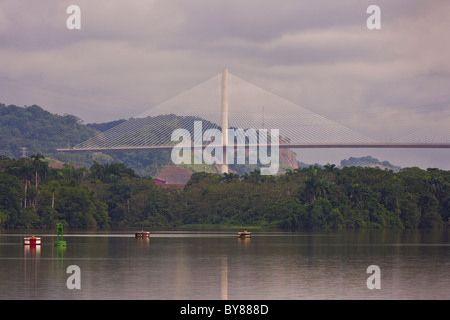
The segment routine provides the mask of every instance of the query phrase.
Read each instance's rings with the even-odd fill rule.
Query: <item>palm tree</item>
[[[56,189],[60,186],[59,185],[58,181],[54,180],[49,183],[49,184],[52,194],[52,208],[54,208],[55,198],[55,193]]]
[[[30,182],[30,176],[31,178],[33,172],[33,168],[28,159],[24,158],[22,158],[18,160],[18,167],[13,168],[18,171],[19,174],[23,177],[24,181],[24,208],[27,208],[27,200],[28,186]]]
[[[239,175],[234,173],[224,173],[224,176],[222,178],[223,181],[228,183],[229,182],[233,181],[234,179],[235,181],[239,179]]]
[[[310,204],[311,203],[315,201],[317,197],[325,196],[327,194],[328,190],[329,187],[327,182],[323,179],[322,175],[318,173],[318,169],[316,168],[311,168],[310,172],[306,178],[305,182],[306,188],[306,192],[309,196],[310,200]]]
[[[35,185],[37,190],[39,183],[39,175],[40,175],[44,172],[46,172],[48,167],[48,163],[40,160],[45,158],[44,157],[42,154],[38,153],[36,154],[31,156],[32,161],[32,165],[35,172]]]
[[[442,177],[430,176],[427,175],[425,178],[426,186],[427,190],[431,192],[436,198],[439,198],[441,194],[445,192],[445,183],[443,178]]]
[[[103,165],[96,161],[94,161],[94,163],[89,170],[92,176],[97,179],[100,180],[101,180],[104,178],[104,174],[105,168]]]

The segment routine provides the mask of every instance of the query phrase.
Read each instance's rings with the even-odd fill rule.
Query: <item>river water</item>
[[[254,232],[251,239],[239,240],[234,232],[152,232],[149,239],[135,239],[134,231],[106,232],[76,232],[66,231],[64,238],[68,245],[64,248],[54,247],[55,235],[50,232],[35,235],[42,238],[42,246],[23,246],[23,237],[33,235],[22,231],[0,231],[0,299],[37,299],[54,300],[91,299],[212,300],[228,299],[233,300],[363,299],[450,299],[450,237],[448,231],[377,231],[316,233]],[[377,284],[381,287],[369,289],[368,278],[371,284]],[[368,266],[378,266],[378,271],[368,271]]]

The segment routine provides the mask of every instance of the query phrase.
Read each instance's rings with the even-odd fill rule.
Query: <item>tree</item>
[[[85,186],[69,185],[60,188],[58,201],[55,205],[56,211],[62,213],[64,219],[71,228],[89,228],[103,226],[108,222],[106,208],[98,199],[94,191]]]
[[[46,158],[41,154],[39,153],[36,154],[31,156],[32,164],[35,174],[35,186],[37,190],[39,183],[39,176],[43,174],[47,170],[48,166],[47,162],[41,160]]]
[[[401,198],[399,202],[400,214],[400,218],[405,228],[410,229],[415,229],[419,226],[421,218],[421,211],[414,196],[410,194],[408,194]]]
[[[19,179],[15,176],[3,173],[0,173],[0,224],[4,227],[14,227],[20,216],[22,211],[21,196],[22,198],[22,190]]]
[[[327,226],[327,218],[331,212],[332,206],[330,202],[327,199],[321,198],[309,205],[309,228],[314,229],[325,229]]]
[[[331,164],[327,163],[324,167],[326,172],[333,172],[337,169],[335,164]]]
[[[90,175],[95,179],[97,179],[101,181],[104,179],[104,173],[105,169],[103,165],[96,161],[94,161],[93,165],[90,167],[89,172],[90,170]]]
[[[54,208],[55,200],[55,192],[58,188],[60,186],[58,182],[59,181],[54,180],[50,182],[48,184],[52,193],[52,198],[51,207]]]
[[[222,176],[222,181],[226,182],[227,183],[228,183],[239,180],[239,175],[234,173],[224,173],[223,178]]]
[[[326,218],[326,222],[329,228],[335,230],[343,228],[344,224],[344,220],[343,216],[340,211],[339,208],[333,208]]]
[[[327,194],[329,187],[327,183],[323,178],[317,167],[311,169],[305,180],[305,193],[309,198],[309,202],[312,203],[319,197],[325,196]]]
[[[20,159],[13,161],[13,162],[9,168],[8,172],[14,175],[19,176],[23,179],[24,184],[24,188],[23,207],[27,209],[27,204],[28,198],[27,200],[28,192],[28,187],[30,183],[30,179],[33,173],[33,168],[29,160],[29,159],[24,158],[20,158]]]
[[[422,216],[420,224],[420,228],[438,228],[442,227],[442,221],[441,217],[438,212],[438,208],[439,204],[438,200],[433,196],[428,194],[424,194],[419,197],[418,201],[418,205],[421,210]]]

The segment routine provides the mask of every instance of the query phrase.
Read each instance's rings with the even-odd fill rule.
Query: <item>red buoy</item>
[[[25,237],[24,240],[24,245],[40,245],[41,243],[41,239],[42,238],[33,236],[31,237]]]

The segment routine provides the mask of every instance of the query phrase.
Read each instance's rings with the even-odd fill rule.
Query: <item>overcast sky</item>
[[[24,0],[0,0],[0,103],[23,106],[36,104],[53,113],[75,115],[87,123],[110,121],[134,116],[218,74],[225,66],[233,74],[299,105],[380,141],[393,141],[417,130],[450,127],[450,1],[446,0],[226,0],[75,0],[71,1],[53,0],[32,1]],[[298,157],[305,162],[337,162],[349,156],[371,155],[404,166],[439,167],[450,170],[450,151],[412,150],[354,150],[301,150]],[[68,30],[66,8],[73,3],[81,7],[81,30]],[[365,11],[372,3],[381,7],[381,30],[369,30],[365,23],[370,15]]]

